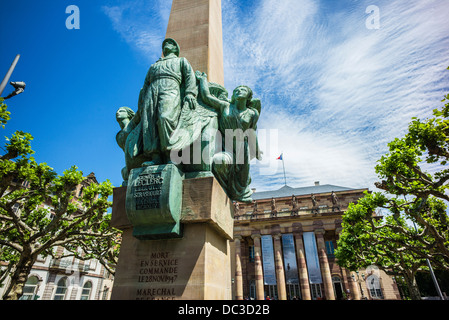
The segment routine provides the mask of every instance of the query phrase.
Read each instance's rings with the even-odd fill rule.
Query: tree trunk
[[[412,300],[421,300],[421,295],[418,287],[416,281],[415,277],[415,273],[409,272],[404,272],[404,277],[405,279],[409,290],[410,296]]]
[[[31,256],[27,255],[28,256],[21,256],[14,272],[11,277],[10,283],[8,287],[5,291],[3,297],[4,300],[18,300],[23,294],[23,289],[26,282],[31,271],[33,265],[36,259]]]

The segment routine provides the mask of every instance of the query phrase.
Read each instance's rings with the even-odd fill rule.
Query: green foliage
[[[32,265],[39,255],[54,256],[56,247],[61,246],[71,255],[83,260],[97,258],[109,271],[113,272],[111,266],[115,264],[119,247],[119,231],[110,227],[110,215],[106,214],[112,204],[108,199],[112,193],[113,188],[109,180],[99,184],[87,178],[74,166],[59,175],[45,163],[37,163],[32,156],[34,152],[31,148],[32,135],[18,131],[6,143],[6,154],[0,158],[0,260],[8,263],[7,268],[0,270],[0,284],[9,274],[12,282],[6,291],[5,298],[17,298],[17,290],[13,287],[22,285],[28,275],[20,274],[26,265]],[[76,187],[80,184],[84,186],[81,198],[75,196]],[[7,296],[11,291],[16,296]]]
[[[11,112],[7,111],[7,105],[3,103],[4,99],[0,97],[0,125],[3,129],[5,126],[5,125],[10,118],[10,113]]]

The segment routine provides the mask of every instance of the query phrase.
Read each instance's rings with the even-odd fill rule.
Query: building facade
[[[94,260],[83,261],[69,257],[60,259],[56,259],[39,257],[35,264],[34,264],[24,288],[21,300],[109,300],[112,288],[113,278],[98,261]],[[8,284],[8,278],[0,289],[0,298],[3,293]],[[59,251],[63,251],[63,248],[58,248]]]
[[[349,272],[337,264],[334,253],[341,228],[342,215],[350,203],[358,200],[367,189],[354,189],[330,185],[320,185],[317,181],[313,187],[293,188],[286,186],[276,191],[254,192],[252,204],[237,203],[235,207],[234,239],[232,247],[233,251],[233,289],[235,299],[273,299],[332,300],[351,299],[355,300],[366,299],[400,299],[399,291],[393,279],[385,273],[374,266],[357,272]]]

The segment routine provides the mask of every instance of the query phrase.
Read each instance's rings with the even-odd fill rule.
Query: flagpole
[[[287,186],[286,178],[285,167],[283,153],[282,154],[282,160],[283,166],[284,176],[285,186]]]
[[[283,156],[283,151],[280,156],[276,159],[278,160],[282,160],[283,166],[284,178],[285,186],[287,186],[286,175],[285,170],[285,166]]]

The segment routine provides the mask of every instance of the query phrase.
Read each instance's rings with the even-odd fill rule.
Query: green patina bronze
[[[252,90],[245,86],[239,86],[233,92],[232,99],[228,100],[228,92],[223,86],[207,81],[207,75],[198,71],[195,73],[186,58],[179,57],[180,49],[176,41],[170,38],[164,40],[162,46],[164,56],[150,67],[139,95],[137,112],[127,107],[120,108],[115,115],[121,129],[116,136],[117,142],[124,152],[126,166],[122,169],[123,185],[128,186],[127,201],[127,213],[135,229],[135,236],[144,239],[163,237],[180,236],[179,216],[171,209],[182,205],[182,179],[209,176],[214,175],[229,197],[234,201],[251,202],[250,177],[250,161],[254,158],[260,159],[256,131],[261,109],[260,100],[252,98]],[[160,200],[161,208],[135,209],[140,206],[135,202],[136,183],[142,180],[141,176],[160,169],[164,176],[164,184],[170,182],[170,186],[164,188]],[[161,165],[169,165],[172,169],[161,169]]]
[[[224,99],[217,98],[211,94],[206,74],[197,71],[196,75],[200,83],[200,91],[203,101],[218,111],[219,127],[222,138],[222,149],[214,155],[212,167],[214,175],[232,200],[244,202],[252,202],[251,196],[253,191],[249,188],[251,182],[250,171],[250,161],[254,158],[261,159],[256,133],[257,125],[261,110],[261,104],[259,99],[252,99],[252,90],[246,86],[239,86],[234,90],[231,102]]]
[[[182,236],[180,220],[181,216],[182,194],[182,182],[184,178],[184,174],[174,165],[169,164],[167,165],[161,165],[142,167],[131,171],[126,197],[126,213],[133,226],[133,235],[137,238],[143,240],[147,240],[167,238],[176,238]]]

